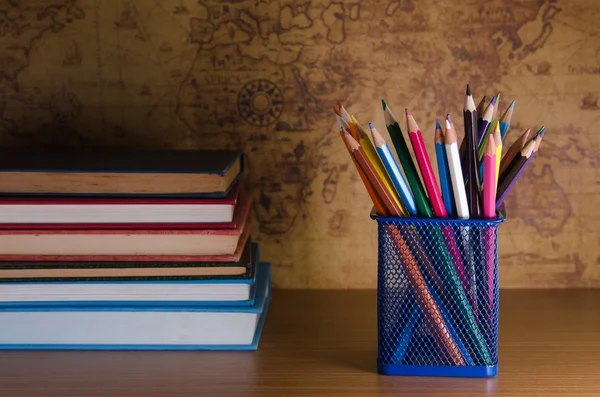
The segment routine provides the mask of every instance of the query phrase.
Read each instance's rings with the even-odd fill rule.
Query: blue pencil
[[[404,205],[411,216],[416,217],[417,215],[417,209],[415,200],[413,195],[404,176],[401,172],[388,146],[382,136],[373,125],[369,123],[370,130],[373,138],[373,142],[380,157],[394,185]]]
[[[500,134],[503,141],[505,137],[508,130],[509,129],[512,116],[514,110],[515,100],[513,100],[503,115],[500,120]]]
[[[446,151],[445,150],[441,127],[438,120],[436,120],[435,137],[435,146],[439,177],[443,202],[449,217],[453,219],[456,215],[456,211],[454,195],[452,186]]]

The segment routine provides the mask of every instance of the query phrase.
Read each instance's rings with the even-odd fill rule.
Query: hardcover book
[[[61,195],[166,195],[225,196],[233,184],[243,172],[243,151],[217,150],[176,150],[104,148],[12,148],[0,150],[0,193],[23,195],[35,194],[44,195],[56,194]]]

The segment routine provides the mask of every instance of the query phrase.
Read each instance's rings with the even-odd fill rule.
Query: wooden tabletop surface
[[[523,397],[530,396],[600,396],[600,290],[549,290],[527,291],[505,290],[501,292],[500,321],[499,372],[497,377],[489,379],[402,377],[385,376],[376,374],[376,296],[374,291],[285,291],[275,290],[258,352],[87,352],[83,351],[51,352],[0,352],[0,397],[69,396],[241,396],[458,396],[462,397],[491,395]]]

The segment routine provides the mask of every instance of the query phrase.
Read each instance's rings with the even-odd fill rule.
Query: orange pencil
[[[357,168],[359,175],[379,215],[384,216],[387,214],[387,211],[384,204],[380,198],[374,190],[372,185],[366,176],[364,172],[357,162],[356,158],[352,154],[352,150],[345,136],[347,133],[340,129],[340,135],[356,168]]]
[[[416,299],[423,312],[430,322],[434,327],[436,335],[436,341],[441,344],[441,348],[445,349],[451,357],[455,365],[465,365],[465,361],[449,331],[445,321],[441,314],[440,308],[432,297],[423,275],[420,270],[412,253],[402,235],[395,225],[392,224],[387,227],[390,234],[393,238],[398,252],[399,257],[405,258],[401,263],[408,278]],[[384,204],[385,215],[392,216],[399,216],[399,210],[390,196],[385,190],[384,185],[357,141],[349,135],[345,135],[347,142],[352,154],[356,159],[368,179],[372,181],[372,184],[377,192],[383,195],[382,200]]]

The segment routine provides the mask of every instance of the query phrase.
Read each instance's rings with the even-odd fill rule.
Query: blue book
[[[242,150],[192,150],[105,148],[18,148],[0,149],[0,193],[18,195],[44,195],[95,196],[113,195],[124,196],[170,196],[225,197],[244,170],[243,155]]]
[[[23,350],[47,349],[71,350],[256,350],[259,342],[271,297],[271,263],[262,262],[257,265],[256,298],[252,306],[229,305],[217,306],[173,306],[167,305],[145,306],[72,306],[0,307],[0,349]]]
[[[89,306],[160,305],[186,306],[191,305],[232,305],[249,306],[254,303],[256,295],[256,285],[258,274],[256,270],[261,255],[258,243],[250,243],[251,258],[247,273],[241,276],[220,276],[191,279],[167,279],[159,280],[145,279],[133,281],[115,280],[97,281],[93,280],[77,281],[66,279],[58,281],[20,281],[0,282],[0,307],[25,306],[62,306],[85,305]]]

